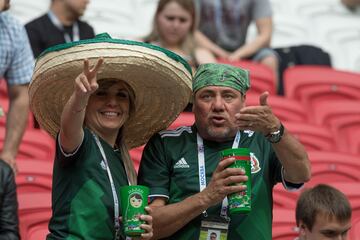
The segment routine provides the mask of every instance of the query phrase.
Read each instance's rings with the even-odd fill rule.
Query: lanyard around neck
[[[64,27],[60,21],[52,11],[48,11],[48,16],[53,24],[55,25],[55,27],[63,33],[64,37],[66,43],[72,42],[70,35],[65,31]],[[75,21],[72,26],[73,41],[79,41],[80,39],[79,26],[77,21]]]
[[[109,167],[106,155],[104,150],[97,135],[96,134],[92,132],[92,134],[100,151],[103,158],[103,160],[105,164],[108,177],[110,182],[112,193],[114,205],[114,220],[115,230],[116,232],[115,237],[116,237],[120,228],[119,215],[119,205],[118,196],[117,196],[115,187],[111,172]]]
[[[199,173],[198,171],[199,179],[199,186],[200,192],[204,190],[205,189],[207,184],[206,181],[205,157],[204,151],[205,152],[203,140],[201,136],[197,133],[198,161],[198,167]],[[222,203],[221,212],[221,216],[223,217],[227,217],[227,205],[228,207],[227,197],[225,197]],[[239,146],[241,136],[240,131],[237,131],[235,138],[233,142],[232,148],[238,148]]]

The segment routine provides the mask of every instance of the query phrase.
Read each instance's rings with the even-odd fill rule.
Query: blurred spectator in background
[[[196,26],[195,6],[193,0],[160,0],[157,7],[153,22],[153,28],[150,34],[144,38],[144,41],[156,45],[166,48],[178,54],[187,60],[193,68],[203,63],[216,62],[215,57],[207,50],[197,46],[194,39],[194,34]]]
[[[51,0],[50,10],[45,14],[29,22],[25,26],[34,56],[36,58],[46,49],[52,46],[59,44],[86,39],[89,39],[95,37],[94,29],[87,23],[79,19],[84,13],[89,2],[89,0]],[[34,117],[34,127],[39,129],[39,124]]]
[[[351,227],[351,206],[345,195],[341,192],[333,187],[324,184],[320,184],[312,188],[304,191],[300,196],[297,203],[296,212],[296,222],[299,229],[299,240],[321,240],[340,239],[344,240],[348,239],[348,232]]]
[[[341,0],[342,3],[351,10],[354,11],[356,11],[358,8],[360,11],[360,0]]]
[[[49,12],[33,20],[25,25],[30,41],[33,52],[35,57],[38,57],[42,51],[51,46],[67,42],[75,41],[92,38],[95,36],[93,28],[85,22],[80,20],[80,18],[84,13],[89,2],[89,0],[52,0]]]
[[[269,48],[272,34],[272,12],[269,0],[199,0],[197,7],[199,14],[199,31],[196,32],[195,37],[199,45],[208,49],[219,58],[224,58],[233,61],[248,59],[264,64],[270,67],[277,77],[278,67],[278,60],[276,52]],[[254,20],[257,28],[257,35],[255,39],[250,42],[246,43],[247,30],[252,21]]]
[[[18,206],[16,192],[16,186],[14,176],[10,166],[6,163],[0,159],[0,239],[5,240],[16,240],[20,239],[19,235],[18,220],[18,216],[17,212],[18,210]],[[4,0],[0,0],[0,3],[5,1]]]
[[[15,159],[21,139],[27,123],[29,107],[28,88],[28,83],[30,82],[33,71],[34,61],[26,31],[22,25],[8,13],[4,12],[10,8],[10,0],[0,0],[0,79],[4,78],[7,84],[7,89],[9,100],[9,107],[6,120],[6,127],[5,138],[2,146],[0,146],[0,158],[9,164],[16,173],[16,164]]]

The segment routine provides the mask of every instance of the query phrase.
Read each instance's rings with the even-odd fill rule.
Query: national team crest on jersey
[[[253,152],[250,152],[251,169],[251,173],[254,174],[260,171],[261,170],[260,166],[259,161]]]

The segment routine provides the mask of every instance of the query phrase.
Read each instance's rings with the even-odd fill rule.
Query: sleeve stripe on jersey
[[[285,171],[283,167],[282,167],[281,171],[282,183],[285,189],[288,191],[292,192],[297,191],[302,188],[303,188],[304,184],[305,183],[293,184],[291,183],[286,181],[284,177],[284,171]]]
[[[58,143],[56,144],[58,144],[62,154],[63,154],[63,156],[67,157],[67,158],[72,156],[75,155],[83,143],[84,141],[84,133],[83,135],[81,143],[72,153],[66,153],[63,149],[61,144],[60,135],[59,133],[57,140],[58,138]]]
[[[192,133],[191,127],[189,126],[184,126],[180,127],[174,130],[164,130],[159,132],[159,133],[161,137],[161,138],[166,137],[176,137],[181,135],[184,131],[190,133]]]
[[[163,198],[169,199],[169,196],[160,194],[153,194],[149,195],[150,200],[152,201],[156,198],[160,198],[158,197]]]

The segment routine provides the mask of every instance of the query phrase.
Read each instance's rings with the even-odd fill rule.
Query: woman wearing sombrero
[[[125,239],[119,219],[121,211],[119,189],[123,185],[136,184],[136,174],[127,149],[144,144],[150,136],[169,125],[185,107],[191,95],[191,68],[182,58],[167,50],[143,43],[112,39],[107,35],[101,35],[96,38],[56,46],[45,51],[37,61],[32,82],[29,89],[31,107],[41,127],[58,139],[53,174],[52,205],[53,214],[49,224],[50,232],[46,239]],[[148,214],[140,217],[147,222],[141,227],[146,231],[142,236],[142,240],[152,237],[152,218]]]

